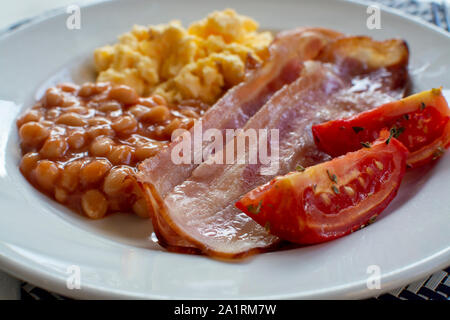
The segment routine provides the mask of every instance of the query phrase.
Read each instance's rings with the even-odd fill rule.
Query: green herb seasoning
[[[443,155],[445,151],[442,147],[438,147],[434,153],[433,152],[433,156],[432,160],[436,160],[437,159]]]
[[[305,171],[305,168],[301,165],[297,165],[295,169],[297,170],[295,171],[301,172]]]
[[[363,127],[353,126],[352,128],[355,133],[357,134],[365,129]]]
[[[361,142],[361,145],[366,148],[371,148],[371,144],[368,142]]]
[[[332,190],[333,190],[335,194],[339,194],[340,192],[336,185],[332,185]]]
[[[390,129],[390,134],[387,140],[386,139],[386,144],[390,144],[389,143],[392,137],[396,138],[400,137],[398,136],[403,133],[405,129],[404,127],[396,128],[394,125],[394,127]]]
[[[426,106],[424,102],[421,102],[420,109],[422,112],[426,107]]]
[[[377,218],[377,215],[373,215],[375,216],[372,216],[369,220],[367,225],[369,225],[375,222]]]
[[[337,183],[337,176],[335,174],[331,174],[328,169],[327,171],[326,169],[327,174],[329,178],[332,182]]]
[[[391,139],[393,135],[392,133],[391,133],[388,138],[385,142],[387,144],[389,144]]]
[[[271,227],[270,222],[266,221],[268,222],[266,222],[264,227],[267,232],[270,232]]]
[[[252,204],[251,203],[248,207],[247,205],[247,210],[251,213],[256,215],[259,214],[262,204],[262,200],[261,200],[256,207]]]

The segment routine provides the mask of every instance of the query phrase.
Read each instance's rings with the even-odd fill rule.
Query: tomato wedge
[[[392,137],[387,145],[385,142],[389,134],[386,130],[380,138],[371,146],[305,169],[301,172],[295,172],[275,178],[270,182],[255,189],[245,195],[236,203],[237,207],[273,234],[283,239],[300,244],[311,244],[323,242],[340,237],[357,230],[374,221],[377,216],[391,201],[395,197],[405,171],[408,151],[399,141]]]
[[[406,146],[410,153],[407,162],[409,167],[416,167],[438,158],[450,144],[450,110],[445,99],[442,94],[441,89],[432,89],[408,97],[398,101],[389,103],[346,119],[336,120],[313,126],[312,130],[317,146],[322,150],[334,157],[342,155],[348,152],[360,149],[362,143],[374,141],[379,136],[379,132],[384,128],[390,129],[392,134]]]

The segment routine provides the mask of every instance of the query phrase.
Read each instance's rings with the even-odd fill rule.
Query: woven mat
[[[443,270],[439,271],[429,276],[410,284],[374,298],[372,299],[387,300],[449,300],[450,294],[450,266]],[[433,17],[430,3],[426,1],[419,1],[411,0],[407,1],[391,0],[379,0],[375,1],[365,1],[371,3],[377,2],[387,6],[395,8],[409,14],[418,16],[429,22],[433,23]],[[21,300],[62,300],[67,298],[34,286],[25,282],[21,282]]]
[[[399,10],[412,15],[418,16],[427,21],[433,24],[433,17],[431,8],[430,1],[402,0],[377,0],[369,1],[363,0],[364,2],[371,3],[379,3]]]

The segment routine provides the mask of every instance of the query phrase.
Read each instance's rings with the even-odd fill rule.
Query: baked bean
[[[84,165],[80,171],[80,182],[85,186],[91,184],[99,183],[111,168],[112,166],[108,160],[104,159],[99,159],[91,161],[89,164]]]
[[[92,143],[89,149],[90,153],[94,156],[99,157],[104,157],[108,155],[111,151],[114,144],[114,143],[110,138],[102,136],[100,136],[95,139]]]
[[[152,108],[145,113],[141,115],[140,119],[143,121],[147,122],[160,123],[168,119],[170,115],[170,113],[167,107],[162,105],[160,105]]]
[[[51,161],[47,160],[39,160],[35,169],[35,176],[36,180],[40,187],[47,191],[51,191],[54,187],[57,180],[60,174],[60,169],[57,164]]]
[[[65,165],[65,167],[61,174],[61,177],[59,182],[60,186],[61,186],[70,192],[74,192],[77,187],[78,187],[79,181],[79,174],[83,165],[83,161],[81,160],[75,160]]]
[[[34,152],[29,152],[23,156],[21,161],[20,166],[21,171],[25,174],[29,174],[36,166],[39,159],[40,161],[40,157],[38,153]]]
[[[63,125],[57,125],[55,123],[51,129],[51,131],[50,135],[53,136],[65,136],[67,132],[67,127]]]
[[[108,202],[104,195],[100,191],[96,189],[87,190],[83,195],[81,200],[82,208],[84,212],[89,218],[94,219],[98,219],[104,217],[107,211],[108,207]]]
[[[194,110],[190,109],[185,109],[181,111],[182,114],[189,118],[193,118],[195,119],[199,117],[199,116]]]
[[[62,104],[61,102],[61,107],[65,108],[73,106],[76,104],[77,104],[77,100],[73,98],[64,97]]]
[[[59,85],[58,86],[62,91],[71,93],[76,91],[77,90],[77,86],[73,84],[67,83],[63,83]]]
[[[84,115],[88,113],[90,111],[87,108],[79,105],[74,105],[69,107],[68,107],[64,109],[64,111],[70,113],[70,112]]]
[[[141,217],[149,217],[149,211],[145,199],[135,181],[135,169],[138,162],[153,156],[160,150],[166,147],[170,141],[172,131],[180,127],[189,128],[194,120],[203,115],[202,105],[188,102],[180,106],[168,105],[164,98],[156,95],[140,99],[133,89],[123,86],[112,86],[107,83],[87,83],[81,86],[65,84],[47,90],[43,98],[17,120],[17,124],[22,145],[23,157],[20,163],[20,170],[28,179],[40,189],[50,194],[59,202],[81,211],[88,217],[99,218],[112,211],[132,212]]]
[[[165,126],[161,125],[157,125],[159,126],[154,126],[153,130],[156,136],[161,140],[165,140],[169,138],[170,137],[166,137],[165,130]]]
[[[110,161],[115,165],[123,164],[126,165],[130,164],[132,162],[134,154],[134,148],[131,147],[126,145],[123,145],[119,146],[114,146],[108,156],[107,156]]]
[[[115,101],[106,101],[106,102],[99,104],[98,109],[99,111],[107,113],[108,112],[112,112],[121,110],[122,108],[121,104]]]
[[[139,98],[138,103],[140,105],[145,106],[149,108],[151,108],[157,105],[151,97],[147,98]]]
[[[108,198],[108,210],[112,212],[114,212],[121,211],[123,207],[123,202],[121,198],[115,197],[111,197],[113,198]]]
[[[32,121],[37,123],[42,116],[42,115],[38,110],[32,109],[23,114],[17,121],[17,124],[19,128],[24,124]]]
[[[110,170],[109,174],[105,178],[103,186],[103,191],[109,196],[113,196],[117,195],[121,192],[129,187],[132,182],[130,179],[127,179],[133,172],[131,168],[126,166],[119,166]]]
[[[40,123],[31,121],[22,125],[19,130],[19,135],[22,142],[28,145],[36,146],[43,142],[49,135],[49,130]]]
[[[116,100],[126,105],[132,105],[137,103],[139,98],[135,90],[129,87],[121,85],[117,85],[119,86],[114,86],[109,92],[109,98]]]
[[[59,124],[64,124],[70,126],[77,127],[81,127],[86,125],[87,123],[79,114],[71,112],[69,112],[61,115],[57,118],[55,122]]]
[[[142,115],[150,111],[150,108],[146,107],[147,106],[139,105],[139,104],[132,107],[128,110],[135,118],[140,120]]]
[[[170,137],[173,131],[179,128],[181,128],[180,127],[182,123],[180,119],[176,118],[175,118],[166,126],[164,130],[164,134],[168,137]]]
[[[38,122],[43,126],[47,128],[51,128],[56,124],[52,121],[48,120],[42,120]]]
[[[135,214],[142,218],[149,218],[149,211],[147,205],[147,204],[144,198],[141,198],[134,202],[132,208]]]
[[[99,116],[95,116],[97,117],[89,118],[87,122],[89,126],[107,125],[110,125],[111,123],[111,121],[104,117]]]
[[[98,109],[99,105],[99,102],[97,101],[90,101],[87,103],[87,107],[92,110],[94,109]]]
[[[86,143],[86,134],[84,131],[78,130],[80,131],[75,131],[71,133],[67,139],[69,146],[72,150],[76,150],[80,149],[84,147]]]
[[[181,120],[181,126],[179,126],[185,129],[188,130],[194,125],[195,121],[193,118],[185,118]]]
[[[104,82],[99,82],[95,84],[95,89],[96,93],[100,93],[103,92],[108,89],[110,85],[108,83]]]
[[[66,152],[68,148],[68,144],[65,138],[66,137],[59,136],[61,137],[55,136],[48,138],[45,142],[40,151],[40,155],[45,158],[52,159],[59,158],[63,157]]]
[[[90,138],[93,139],[99,136],[107,136],[112,137],[115,135],[115,131],[108,125],[100,125],[96,126],[89,128],[87,132]]]
[[[113,122],[111,126],[114,131],[118,134],[129,134],[135,132],[137,129],[137,125],[138,125],[137,121],[134,117],[130,116],[122,116],[117,119]]]
[[[132,134],[128,139],[124,140],[128,145],[132,145],[138,147],[138,146],[151,145],[156,145],[161,146],[164,144],[160,142],[150,138],[137,134]]]
[[[53,120],[54,119],[58,118],[61,113],[59,109],[60,108],[54,108],[50,109],[47,113],[47,119]]]
[[[167,103],[165,99],[165,98],[160,95],[154,94],[151,98],[157,106],[158,105],[167,105]]]
[[[159,150],[160,149],[159,146],[153,145],[149,145],[147,146],[137,147],[135,151],[135,156],[138,161],[142,161],[146,159],[155,155]]]
[[[46,107],[52,107],[57,106],[61,104],[63,100],[63,98],[60,92],[57,88],[51,88],[46,90],[44,102]]]
[[[88,97],[92,95],[96,92],[95,84],[91,83],[86,83],[82,85],[78,92],[78,95],[82,97]]]
[[[61,203],[65,203],[66,202],[68,198],[68,194],[66,190],[62,188],[58,187],[55,188],[54,196],[57,201]]]

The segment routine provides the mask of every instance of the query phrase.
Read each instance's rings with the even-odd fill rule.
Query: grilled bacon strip
[[[279,33],[269,48],[270,57],[264,66],[252,72],[244,82],[231,89],[213,106],[203,115],[202,124],[203,132],[210,128],[222,130],[242,128],[249,119],[268,101],[270,97],[282,87],[297,79],[303,66],[303,61],[314,59],[321,53],[323,48],[333,40],[343,36],[341,33],[331,30],[319,28],[300,28]],[[138,177],[151,208],[158,205],[169,191],[189,177],[198,164],[174,164],[171,160],[171,152],[179,140],[174,140],[168,148],[160,152],[154,157],[148,159],[140,165]],[[153,209],[151,214],[154,230],[161,244],[170,249],[186,251],[180,247],[190,248],[189,253],[193,246],[184,238],[177,235]],[[202,147],[207,148],[207,142]]]
[[[314,59],[321,53],[323,48],[332,40],[343,36],[342,34],[331,30],[316,28],[302,28],[280,33],[269,47],[270,57],[267,63],[261,68],[256,70],[242,83],[229,90],[220,100],[205,113],[202,119],[202,126],[203,132],[210,128],[222,130],[242,128],[249,119],[268,101],[271,96],[283,86],[297,79],[301,71],[303,61]],[[155,156],[143,161],[139,167],[140,172],[139,177],[141,182],[152,184],[156,189],[160,197],[164,198],[169,191],[189,177],[198,164],[188,164],[176,165],[171,160],[171,152],[179,140],[174,140],[168,148],[160,152]]]

